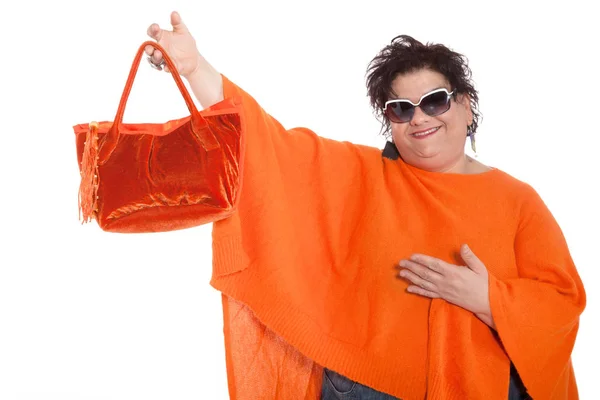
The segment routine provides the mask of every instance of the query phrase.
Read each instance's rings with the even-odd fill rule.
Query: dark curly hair
[[[408,35],[400,35],[391,40],[390,44],[383,48],[369,64],[367,71],[367,87],[371,105],[377,118],[382,122],[382,133],[389,137],[391,128],[390,123],[383,113],[384,104],[392,96],[392,83],[397,76],[425,68],[443,74],[455,92],[453,96],[456,100],[457,94],[466,94],[470,95],[471,110],[473,114],[473,123],[467,127],[468,136],[475,134],[481,114],[478,109],[478,94],[471,79],[472,73],[468,66],[466,57],[441,44],[428,43],[424,44]]]

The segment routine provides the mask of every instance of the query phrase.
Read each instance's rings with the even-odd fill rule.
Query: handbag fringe
[[[90,122],[84,146],[81,165],[81,180],[79,190],[79,220],[83,216],[82,224],[90,221],[96,217],[97,205],[97,195],[99,178],[98,175],[98,130],[99,126],[97,122]]]

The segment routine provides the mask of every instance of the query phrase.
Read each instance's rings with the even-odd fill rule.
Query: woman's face
[[[428,116],[420,107],[416,107],[412,119],[404,123],[391,122],[391,132],[393,140],[403,160],[411,165],[428,171],[445,172],[454,172],[459,170],[464,166],[465,158],[464,148],[467,135],[467,127],[473,120],[469,99],[467,95],[458,95],[457,99],[451,98],[449,110],[437,116]],[[418,103],[422,96],[438,88],[446,88],[450,93],[453,89],[442,74],[428,69],[424,69],[397,76],[392,85],[392,91],[397,99],[407,99],[414,103]]]

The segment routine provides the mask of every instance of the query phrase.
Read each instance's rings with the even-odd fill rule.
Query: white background
[[[103,1],[3,3],[0,10],[2,33],[1,72],[0,211],[0,400],[61,399],[227,399],[220,294],[208,285],[211,272],[210,226],[162,234],[122,235],[102,232],[95,223],[82,226],[78,220],[77,197],[79,178],[72,125],[93,120],[112,120],[133,58],[152,21],[168,26],[170,10],[178,10],[195,36],[200,49],[213,65],[256,97],[263,106],[287,127],[306,125],[323,136],[381,147],[384,141],[369,108],[364,81],[366,67],[371,58],[397,34],[407,33],[422,41],[441,42],[468,56],[480,96],[483,118],[478,135],[479,159],[532,184],[541,194],[563,228],[589,297],[573,356],[581,399],[598,399],[599,285],[598,280],[599,172],[598,163],[600,90],[597,64],[600,34],[592,1],[531,2],[389,1],[281,1]],[[125,122],[162,122],[187,115],[187,110],[170,75],[154,71],[143,61],[125,116]]]

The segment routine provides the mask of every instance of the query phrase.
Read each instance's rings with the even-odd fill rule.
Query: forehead
[[[431,91],[442,87],[451,90],[449,83],[443,74],[427,69],[422,69],[420,70],[414,71],[397,76],[392,83],[392,93],[395,98],[400,98],[409,99],[415,102],[419,100],[422,95]]]

